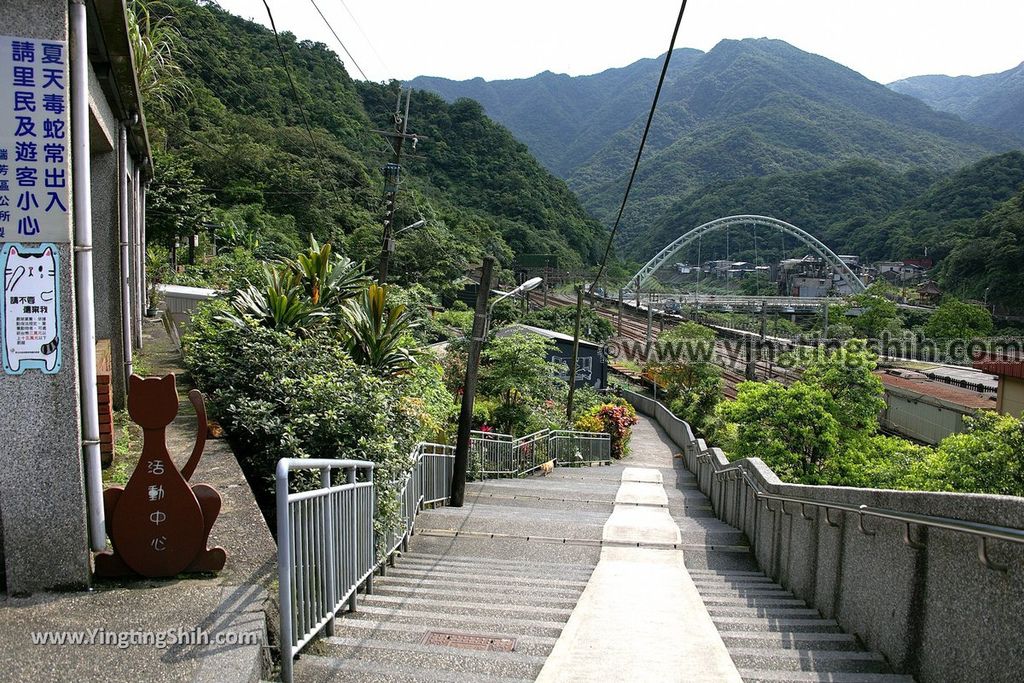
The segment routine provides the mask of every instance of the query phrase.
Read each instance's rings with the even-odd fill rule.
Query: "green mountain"
[[[872,161],[854,161],[815,171],[746,178],[735,181],[711,183],[675,202],[647,232],[636,236],[625,246],[630,252],[652,254],[691,228],[719,217],[754,212],[779,218],[807,230],[838,253],[857,254],[868,261],[929,256],[939,261],[956,249],[983,216],[1014,196],[1024,185],[1024,152],[1011,152],[985,159],[950,174],[916,170],[902,173]],[[756,230],[759,242],[756,246],[752,230],[735,230],[730,234],[713,234],[677,257],[679,262],[694,261],[700,248],[702,260],[730,257],[765,264],[781,258],[807,254],[807,247],[766,228]]]
[[[336,54],[322,44],[298,40],[287,32],[279,36],[298,96],[293,91],[272,31],[219,9],[214,3],[168,0],[161,9],[178,32],[187,93],[168,102],[154,101],[146,109],[157,155],[153,195],[172,208],[152,212],[152,234],[168,239],[181,232],[181,211],[174,212],[176,192],[191,191],[197,206],[208,202],[213,223],[233,225],[272,251],[287,252],[311,234],[341,246],[348,255],[375,263],[381,239],[383,180],[379,167],[392,160],[388,142],[373,129],[391,129],[398,84],[355,83]],[[449,105],[432,93],[418,92],[412,97],[409,130],[422,136],[415,149],[406,144],[396,222],[402,226],[427,217],[427,226],[401,235],[391,269],[398,281],[451,285],[466,265],[491,252],[508,266],[518,252],[556,253],[567,266],[593,262],[605,239],[605,229],[587,214],[565,183],[547,172],[509,132],[488,118],[477,104],[466,101]]]
[[[962,76],[929,75],[913,77],[891,83],[887,86],[897,92],[918,98],[936,110],[953,113],[968,121],[1014,134],[1024,140],[1024,62],[1016,67],[1003,72],[974,77]]]
[[[918,100],[897,93],[841,65],[774,39],[724,40],[705,55],[687,51],[669,76],[621,234],[630,255],[641,259],[651,253],[638,247],[654,244],[644,236],[677,200],[709,184],[787,173],[805,173],[860,159],[876,161],[897,174],[921,168],[936,172],[954,169],[993,153],[1021,147],[1020,142],[1010,135],[970,124],[950,114],[936,112]],[[521,81],[487,83],[481,80],[439,84],[436,78],[417,81],[424,87],[433,87],[446,96],[482,97],[487,112],[519,135],[548,166],[565,176],[591,213],[607,223],[614,219],[650,101],[640,91],[621,95],[613,80],[627,71],[654,86],[659,60],[649,60],[586,78],[589,92],[604,84],[606,100],[617,103],[620,121],[629,121],[610,134],[588,136],[590,106],[572,110],[572,124],[537,135],[533,120],[551,121],[577,97],[574,78],[543,75]],[[595,149],[588,158],[568,155],[575,147],[550,140],[576,141],[583,138]],[[511,93],[513,87],[530,98],[520,102]],[[749,205],[747,211],[762,211]]]

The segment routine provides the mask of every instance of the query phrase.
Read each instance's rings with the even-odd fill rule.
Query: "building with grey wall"
[[[5,265],[1,334],[4,363],[0,378],[0,563],[3,589],[11,593],[86,587],[91,582],[91,551],[104,548],[100,471],[100,414],[97,397],[109,381],[114,406],[123,406],[132,348],[141,342],[141,315],[144,299],[144,185],[152,175],[151,158],[123,0],[0,0],[0,107],[0,264]]]

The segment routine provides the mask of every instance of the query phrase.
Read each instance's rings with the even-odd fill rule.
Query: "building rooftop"
[[[523,324],[513,324],[495,332],[495,336],[510,336],[519,333],[536,334],[554,340],[572,342],[573,336],[546,329]],[[581,338],[580,345],[598,349],[602,348],[602,345],[592,341],[585,340]]]
[[[973,410],[979,410],[983,409],[996,410],[996,395],[980,393],[934,380],[896,376],[883,371],[877,371],[876,374],[886,387],[913,393],[958,407]]]

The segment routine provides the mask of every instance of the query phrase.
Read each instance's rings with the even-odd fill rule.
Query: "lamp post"
[[[536,277],[525,282],[509,292],[503,293],[488,306],[493,271],[494,257],[487,256],[484,261],[476,304],[474,321],[469,345],[466,374],[463,390],[457,436],[455,457],[453,465],[450,505],[454,507],[461,507],[464,502],[472,419],[481,347],[488,332],[491,313],[495,304],[506,298],[535,289],[542,282],[542,278]]]

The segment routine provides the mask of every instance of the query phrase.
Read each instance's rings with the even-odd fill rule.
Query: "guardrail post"
[[[280,642],[282,680],[286,683],[291,683],[293,666],[293,633],[291,580],[291,548],[292,540],[289,520],[288,489],[288,475],[289,471],[286,460],[282,460],[277,467],[276,478],[276,513],[277,521],[279,602],[281,629]]]
[[[358,575],[358,539],[359,535],[357,507],[357,491],[354,487],[357,481],[355,466],[345,468],[346,483],[354,485],[348,492],[351,504],[350,508],[352,512],[351,541],[345,544],[349,550],[347,559],[350,565],[353,581]],[[354,587],[349,598],[349,612],[355,612],[357,608],[357,587]]]
[[[327,603],[333,609],[338,601],[336,576],[337,558],[335,543],[334,525],[336,513],[333,496],[327,494],[325,502],[326,550],[325,564],[327,569],[326,576],[326,583]],[[321,489],[329,489],[331,485],[331,467],[320,468]],[[335,620],[332,614],[325,626],[325,631],[328,636],[333,636]]]

